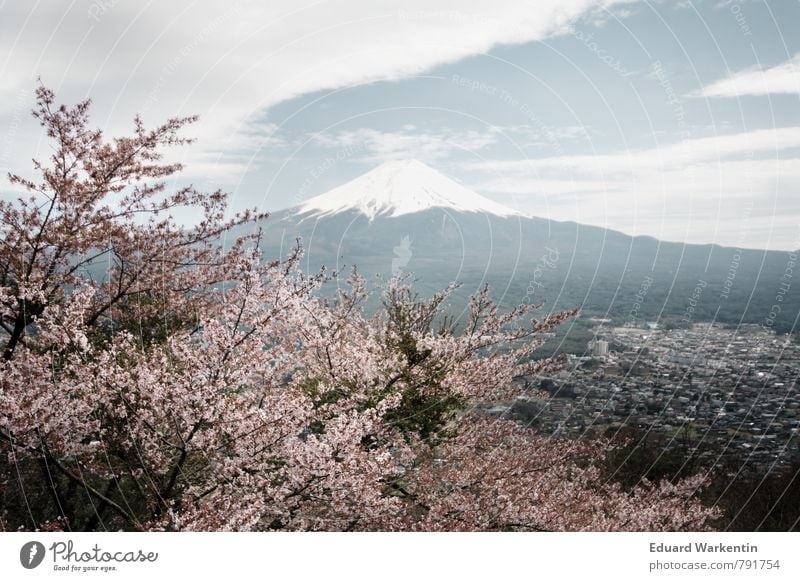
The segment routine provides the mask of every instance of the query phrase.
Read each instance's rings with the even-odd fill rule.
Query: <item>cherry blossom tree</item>
[[[85,314],[87,325],[118,327],[143,322],[166,324],[171,319],[190,315],[212,283],[226,279],[227,260],[216,240],[232,227],[258,217],[250,211],[225,220],[226,200],[222,192],[202,193],[189,186],[167,195],[164,180],[182,169],[181,164],[163,162],[163,148],[189,143],[178,132],[196,118],[174,118],[153,130],[146,130],[140,117],[134,120],[134,136],[105,140],[102,131],[89,127],[89,100],[71,108],[54,106],[54,93],[41,85],[37,91],[37,106],[33,113],[55,145],[48,164],[34,159],[33,164],[38,178],[29,179],[16,174],[9,175],[9,182],[28,193],[15,202],[0,201],[0,227],[2,231],[0,286],[6,289],[0,326],[7,334],[2,358],[9,360],[20,343],[24,341],[32,320],[42,314],[47,305],[62,302],[67,290],[87,283],[96,290]],[[202,218],[190,229],[176,224],[171,211],[181,207],[201,212]]]
[[[300,272],[301,248],[278,260],[269,260],[255,237],[241,237],[224,249],[221,240],[233,227],[264,218],[254,211],[228,218],[222,193],[203,194],[190,187],[167,194],[164,180],[182,168],[161,162],[163,148],[184,143],[178,132],[193,118],[174,119],[150,132],[136,119],[133,137],[104,141],[101,132],[89,128],[88,103],[55,108],[53,93],[40,87],[35,114],[56,146],[49,164],[34,162],[39,181],[10,176],[30,194],[16,202],[1,202],[0,295],[3,358],[0,364],[0,448],[4,454],[1,487],[6,528],[90,530],[689,530],[708,528],[717,512],[696,500],[703,476],[673,482],[644,483],[630,491],[605,481],[599,465],[610,444],[599,440],[553,440],[514,423],[481,415],[478,404],[514,398],[516,376],[548,373],[559,361],[531,358],[543,335],[576,313],[571,311],[536,319],[538,306],[499,309],[486,287],[470,299],[469,317],[455,322],[446,316],[451,287],[425,300],[415,295],[408,281],[393,280],[385,290],[383,310],[367,313],[365,281],[354,272],[331,300],[319,292],[331,275]],[[199,224],[189,227],[176,224],[174,211],[181,206],[202,210]],[[11,498],[25,500],[11,515]]]

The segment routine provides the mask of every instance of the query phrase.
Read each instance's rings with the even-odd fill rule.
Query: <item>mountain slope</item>
[[[285,254],[298,236],[305,247],[304,268],[312,272],[322,266],[343,271],[355,266],[369,279],[378,273],[383,279],[405,272],[412,272],[422,293],[441,288],[453,281],[461,282],[461,298],[490,282],[496,295],[505,305],[544,302],[547,310],[581,307],[585,314],[612,316],[617,324],[636,324],[659,319],[713,320],[730,323],[746,322],[766,324],[783,331],[790,330],[800,309],[798,287],[783,295],[779,314],[770,322],[772,308],[791,257],[789,253],[664,242],[645,236],[634,237],[597,227],[524,216],[487,200],[428,168],[420,169],[414,161],[395,173],[396,164],[387,165],[294,208],[275,213],[263,223],[262,246],[270,256]]]

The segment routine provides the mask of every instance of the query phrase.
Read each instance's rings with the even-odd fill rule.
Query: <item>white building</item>
[[[596,339],[589,342],[589,347],[593,356],[598,357],[602,357],[608,355],[608,341]]]

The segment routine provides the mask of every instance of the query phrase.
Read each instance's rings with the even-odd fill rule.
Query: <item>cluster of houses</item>
[[[651,324],[640,327],[597,327],[584,356],[570,356],[564,368],[554,377],[527,382],[528,386],[546,390],[550,397],[542,397],[541,390],[534,390],[507,405],[495,408],[491,412],[514,417],[558,437],[579,437],[590,434],[610,434],[628,427],[656,436],[668,446],[674,446],[704,459],[715,461],[725,456],[737,458],[749,470],[781,470],[800,460],[800,392],[797,385],[800,372],[800,344],[787,335],[779,335],[758,325],[742,325],[733,328],[707,323],[697,323],[685,328],[663,329]]]

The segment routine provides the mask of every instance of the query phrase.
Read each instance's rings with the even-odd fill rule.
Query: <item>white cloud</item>
[[[0,9],[0,76],[3,80],[2,98],[32,84],[37,75],[57,91],[59,100],[75,101],[91,95],[96,101],[96,118],[112,132],[129,128],[130,117],[140,111],[151,124],[173,115],[200,113],[202,119],[193,132],[201,139],[196,147],[218,151],[252,146],[252,136],[243,135],[251,117],[273,105],[302,94],[383,80],[394,80],[425,72],[436,66],[488,51],[496,45],[529,42],[563,32],[578,18],[597,7],[623,3],[629,0],[515,0],[494,3],[483,0],[409,0],[399,3],[388,0],[352,0],[344,1],[288,0],[215,2],[211,1],[146,3],[83,0],[71,3],[4,3]],[[20,144],[21,160],[30,159],[30,143]],[[11,114],[0,105],[0,125]]]
[[[592,194],[601,193],[615,187],[611,180],[562,179],[510,176],[492,178],[473,184],[474,189],[484,192],[534,196],[540,195],[545,196],[556,196],[564,194],[580,194],[587,193]]]
[[[527,212],[558,220],[571,220],[620,230],[632,234],[649,234],[663,239],[697,243],[715,242],[733,246],[796,249],[800,214],[800,201],[795,194],[800,188],[800,158],[794,150],[800,147],[800,126],[688,140],[645,150],[595,155],[568,155],[528,160],[469,162],[462,167],[476,177],[471,184],[477,191],[501,196],[500,201]],[[742,210],[750,205],[753,209],[748,213]]]
[[[472,169],[497,173],[514,172],[531,172],[553,170],[567,170],[582,174],[606,175],[636,172],[646,169],[681,167],[698,162],[719,159],[732,156],[749,156],[769,154],[790,148],[800,147],[800,127],[787,127],[684,140],[649,149],[594,155],[569,155],[520,160],[506,160],[474,162],[468,165]]]
[[[667,240],[701,244],[713,242],[729,246],[794,250],[799,248],[800,202],[794,194],[800,187],[800,158],[784,160],[759,160],[699,165],[691,169],[678,167],[658,172],[638,172],[627,178],[611,178],[592,180],[555,180],[515,177],[504,180],[489,180],[472,184],[476,191],[487,193],[500,202],[532,214],[556,220],[571,221],[615,229],[634,235],[644,234]]]
[[[700,91],[691,95],[695,97],[736,97],[748,95],[789,94],[800,94],[800,52],[788,60],[776,66],[764,69],[756,68],[740,71],[725,79],[720,80],[705,87]]]
[[[461,130],[448,127],[440,127],[434,131],[411,124],[407,124],[397,131],[382,131],[367,127],[350,130],[313,134],[296,143],[300,147],[310,143],[333,150],[346,150],[348,158],[369,162],[381,162],[394,159],[415,158],[430,162],[456,157],[465,152],[474,153],[493,145],[510,140],[519,147],[540,149],[546,147],[552,149],[553,145],[569,142],[585,141],[595,132],[588,126],[544,127],[525,125],[490,125],[481,130]]]
[[[311,139],[314,143],[326,148],[339,150],[343,149],[356,153],[359,160],[371,162],[381,162],[394,159],[416,158],[425,161],[433,161],[450,157],[453,153],[466,151],[474,152],[497,142],[497,131],[492,129],[483,133],[472,130],[462,131],[443,129],[437,132],[427,132],[413,125],[405,125],[401,131],[381,131],[370,128],[362,128],[342,131],[330,134],[316,134]]]

